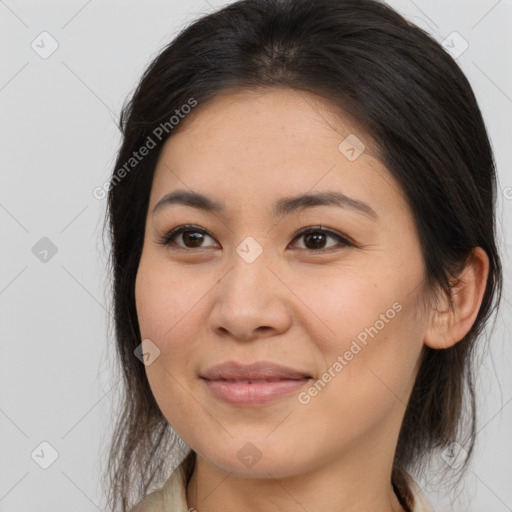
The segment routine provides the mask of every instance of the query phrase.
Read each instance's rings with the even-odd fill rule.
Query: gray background
[[[108,180],[120,139],[116,123],[123,102],[152,58],[187,22],[223,4],[219,1],[65,1],[0,0],[0,130],[1,158],[0,211],[1,246],[0,275],[0,511],[95,511],[104,508],[99,482],[118,382],[107,318],[109,290],[105,251],[100,238],[106,200],[97,200],[91,191]],[[504,301],[487,353],[483,353],[477,387],[480,413],[477,457],[456,495],[448,492],[432,474],[420,482],[437,510],[501,512],[512,510],[512,387],[509,295],[507,287],[510,270],[509,247],[512,188],[511,116],[512,112],[512,0],[392,0],[390,4],[441,41],[455,31],[462,36],[452,44],[459,50],[464,39],[469,46],[457,59],[472,84],[483,113],[495,151],[499,175],[498,230],[505,271]],[[47,31],[59,46],[47,59],[39,55],[50,50],[52,42],[42,31]],[[39,466],[52,462],[52,449],[59,455],[47,470]],[[39,45],[37,54],[30,44]]]

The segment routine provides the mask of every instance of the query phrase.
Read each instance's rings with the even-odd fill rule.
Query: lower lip
[[[253,382],[217,380],[211,380],[203,379],[213,395],[222,400],[233,405],[255,405],[267,403],[271,401],[296,392],[307,383],[311,379],[306,378],[302,379],[283,379],[278,381],[270,382],[259,381]]]

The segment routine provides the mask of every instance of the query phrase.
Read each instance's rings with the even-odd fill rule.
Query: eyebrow
[[[375,221],[379,217],[374,210],[367,204],[359,200],[347,196],[339,192],[330,192],[308,193],[290,197],[285,197],[278,200],[274,203],[272,211],[274,216],[283,216],[299,210],[317,206],[335,206],[350,209],[365,215]],[[176,190],[166,195],[158,201],[153,210],[153,215],[165,207],[178,204],[188,206],[209,212],[220,213],[224,213],[226,209],[224,204],[199,193],[182,190]]]

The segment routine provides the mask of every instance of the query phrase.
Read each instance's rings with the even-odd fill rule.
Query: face
[[[306,92],[269,89],[262,92],[229,92],[197,107],[165,144],[154,176],[146,224],[143,250],[136,280],[136,301],[141,337],[155,359],[145,367],[152,391],[165,417],[182,439],[203,459],[218,470],[241,475],[282,477],[306,472],[337,461],[391,461],[406,404],[417,370],[427,321],[422,314],[424,270],[418,237],[409,207],[397,183],[372,151],[372,141],[346,118],[334,115],[331,103]],[[208,201],[178,199],[167,196],[177,191],[204,195]],[[316,195],[316,199],[291,201],[303,195]]]

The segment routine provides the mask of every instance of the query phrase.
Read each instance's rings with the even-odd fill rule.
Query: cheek
[[[296,294],[306,298],[316,317],[309,326],[316,326],[310,333],[322,355],[324,368],[320,377],[325,386],[321,382],[311,392],[311,402],[316,401],[319,407],[325,407],[329,402],[340,404],[343,415],[350,409],[352,414],[365,414],[364,410],[385,413],[391,402],[406,402],[409,385],[414,376],[415,366],[422,347],[421,326],[418,322],[417,311],[418,307],[416,294],[410,294],[409,282],[415,282],[397,274],[394,279],[388,280],[346,272],[342,278],[332,278],[317,286],[305,284]],[[316,396],[324,396],[318,400]]]
[[[325,354],[341,353],[349,349],[351,341],[359,336],[362,340],[365,333],[364,329],[371,326],[379,319],[379,315],[392,307],[393,301],[393,292],[386,288],[386,284],[377,285],[378,276],[365,275],[357,268],[343,268],[317,278],[309,275],[307,279],[297,280],[294,284],[294,292],[308,308],[303,308],[309,317],[306,322],[308,330],[315,329],[310,333],[312,339]],[[395,310],[389,312],[390,317]]]
[[[380,330],[374,328],[366,330],[357,326],[355,320],[351,322],[352,330],[365,333],[366,337],[339,336],[335,343],[325,347],[323,354],[325,369],[299,399],[305,413],[297,415],[304,420],[301,428],[309,430],[311,438],[338,439],[338,443],[346,447],[353,446],[361,439],[367,440],[383,433],[384,425],[390,426],[399,422],[405,410],[409,391],[413,383],[420,344],[414,343],[414,339],[407,337],[411,332],[407,318],[399,316],[405,311],[403,309]],[[319,452],[326,447],[318,446]],[[373,327],[374,319],[369,327]],[[363,344],[360,339],[367,340]]]
[[[158,334],[162,327],[163,313],[167,308],[166,298],[163,287],[159,285],[157,277],[157,272],[153,271],[150,265],[146,263],[143,254],[138,270],[135,283],[135,297],[137,316],[142,339],[150,339],[156,343],[159,338]]]
[[[182,331],[192,323],[191,319],[200,308],[200,303],[201,298],[211,286],[209,279],[198,278],[191,282],[186,273],[177,271],[164,261],[149,256],[141,261],[136,278],[135,289],[136,309],[142,338],[152,339],[163,350],[168,343],[178,334],[182,336]]]
[[[148,339],[158,347],[159,354],[145,369],[150,386],[156,400],[169,422],[174,425],[174,411],[186,411],[190,409],[193,401],[185,390],[188,382],[197,371],[192,355],[199,350],[198,344],[202,337],[200,330],[204,328],[204,313],[201,309],[201,299],[212,285],[205,279],[196,279],[191,287],[190,280],[183,279],[183,273],[173,272],[157,262],[142,259],[136,278],[135,295],[138,320],[142,339]]]

